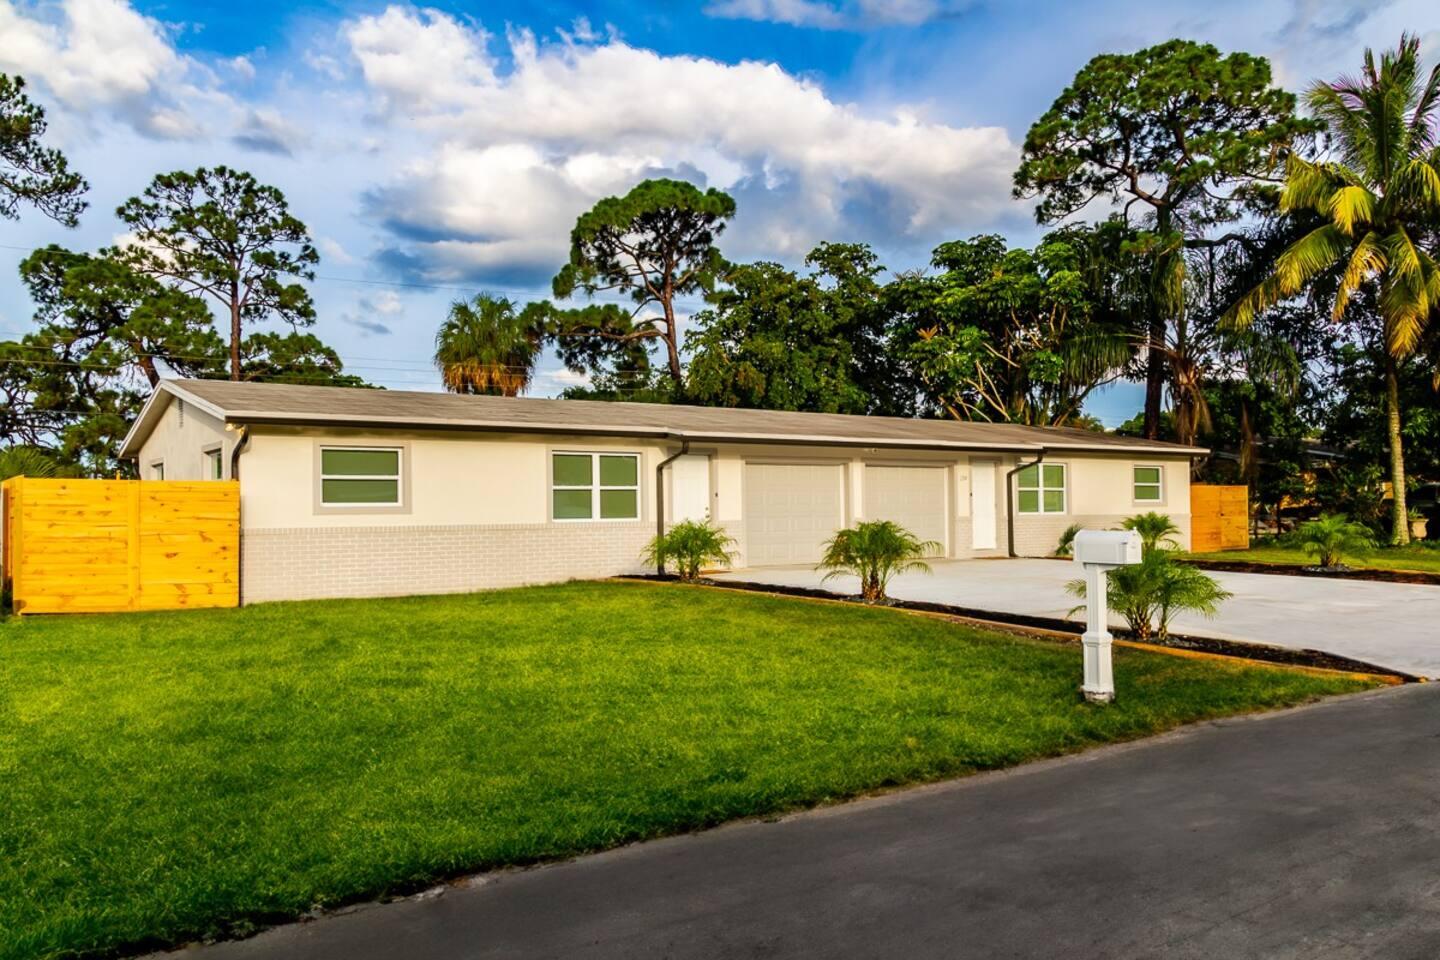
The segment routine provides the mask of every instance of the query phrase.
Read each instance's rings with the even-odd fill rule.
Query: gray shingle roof
[[[1003,424],[635,403],[498,397],[212,380],[165,380],[127,438],[121,455],[135,456],[163,406],[163,393],[183,398],[229,423],[321,425],[670,437],[700,441],[780,442],[911,448],[953,448],[1026,452],[1073,450],[1153,453],[1176,456],[1204,453],[1204,449],[1067,428],[1040,428]]]

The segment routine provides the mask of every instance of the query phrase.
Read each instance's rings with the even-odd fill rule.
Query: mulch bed
[[[1182,561],[1204,569],[1225,572],[1230,572],[1383,582],[1440,586],[1440,574],[1433,573],[1365,568],[1327,569],[1297,565],[1188,558]]]
[[[1165,642],[1144,641],[1149,644],[1278,664],[1396,677],[1406,682],[1418,682],[1419,677],[1389,668],[1312,649],[1297,649],[1172,633]],[[1066,619],[999,612],[924,601],[892,600],[882,604],[889,607],[943,615],[1025,635],[1064,639],[1077,638],[1084,632],[1084,625]],[[746,581],[719,581],[702,578],[700,583],[709,587],[813,599],[850,602],[865,606],[862,598],[819,589]],[[674,575],[659,576],[652,574],[627,576],[620,579],[660,582],[679,582]],[[1128,630],[1117,628],[1111,631],[1116,638],[1134,639]]]

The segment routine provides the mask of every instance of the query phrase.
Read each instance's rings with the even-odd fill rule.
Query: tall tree
[[[507,298],[481,293],[468,300],[452,302],[447,317],[436,334],[434,359],[447,391],[464,394],[484,394],[516,397],[529,386],[540,354],[545,333],[543,306],[536,304],[521,311]]]
[[[733,266],[709,298],[710,307],[696,315],[685,345],[690,357],[687,374],[687,398],[711,405],[848,413],[901,412],[894,385],[901,366],[886,356],[886,318],[876,277],[882,270],[873,252],[863,244],[822,243],[805,258],[813,272],[804,277],[778,264],[765,262]]]
[[[25,83],[22,77],[0,73],[0,218],[17,219],[21,202],[33,205],[44,214],[69,227],[77,226],[79,214],[88,206],[83,196],[89,186],[84,178],[69,168],[67,160],[57,148],[44,146],[42,141],[48,127],[43,108],[31,101],[24,91]]]
[[[157,175],[141,197],[131,198],[116,213],[134,233],[134,243],[124,248],[134,268],[167,282],[185,292],[210,297],[219,304],[228,321],[230,378],[242,380],[244,324],[276,318],[297,329],[314,324],[315,310],[307,288],[294,280],[312,280],[319,258],[304,224],[291,214],[281,190],[258,182],[251,174],[220,166]]]
[[[915,369],[921,390],[934,407],[955,418],[1040,425],[1061,425],[1076,421],[1086,396],[1097,386],[1119,375],[1131,352],[1128,331],[1108,309],[1104,273],[1086,268],[1091,232],[1085,228],[1067,228],[1046,236],[1034,250],[1008,249],[1003,239],[992,234],[943,244],[935,250],[931,264],[944,272],[931,277],[904,277],[891,284],[886,293],[903,319],[897,327],[898,350]]]
[[[1227,316],[1237,325],[1246,325],[1265,307],[1302,292],[1329,274],[1334,284],[1332,315],[1340,319],[1362,291],[1375,290],[1375,314],[1385,346],[1385,387],[1393,501],[1391,540],[1400,544],[1409,542],[1399,364],[1418,349],[1440,301],[1440,266],[1425,244],[1434,242],[1440,219],[1440,65],[1426,75],[1421,71],[1418,38],[1403,35],[1398,48],[1377,58],[1367,48],[1361,77],[1314,84],[1307,95],[1308,106],[1327,125],[1333,159],[1310,160],[1293,151],[1288,154],[1280,209],[1317,214],[1323,222],[1280,254],[1272,275],[1239,301]]]
[[[588,337],[624,344],[662,341],[669,377],[677,390],[683,387],[684,377],[680,349],[676,298],[711,290],[725,264],[714,242],[736,210],[733,198],[713,188],[704,191],[685,181],[658,179],[641,182],[623,197],[605,198],[579,217],[571,235],[570,261],[554,278],[553,291],[556,298],[567,299],[582,290],[588,297],[607,290],[629,295],[635,306],[628,316],[615,311],[572,315],[557,314],[559,336]]]
[[[224,344],[214,331],[212,313],[203,301],[133,269],[116,250],[103,250],[97,255],[78,253],[54,245],[35,251],[20,264],[20,275],[36,308],[35,318],[44,337],[64,349],[63,361],[83,356],[90,362],[100,361],[117,372],[138,372],[152,389],[166,370],[187,377],[213,376],[224,371]]]
[[[812,277],[802,277],[777,263],[761,262],[736,266],[727,274],[725,288],[712,295],[710,308],[697,314],[685,346],[691,355],[688,372],[687,397],[704,405],[862,414],[868,405],[868,395],[854,378],[854,351],[848,338],[834,324],[834,315],[826,309],[827,291]]]
[[[1236,219],[1265,176],[1273,152],[1314,129],[1312,122],[1294,117],[1295,96],[1272,85],[1268,60],[1238,52],[1222,57],[1214,46],[1176,39],[1130,54],[1106,54],[1094,57],[1028,132],[1014,183],[1017,198],[1038,198],[1037,221],[1052,224],[1077,213],[1099,197],[1123,206],[1126,218],[1137,204],[1148,211],[1154,229],[1145,246],[1152,268],[1150,315],[1146,331],[1145,436],[1157,437],[1166,369],[1165,340],[1167,323],[1178,314],[1183,295],[1184,249],[1209,242],[1206,235],[1213,226]]]

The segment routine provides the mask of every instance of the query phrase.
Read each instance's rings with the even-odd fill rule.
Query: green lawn
[[[1440,573],[1440,549],[1414,544],[1403,547],[1386,547],[1378,549],[1365,557],[1346,557],[1344,562],[1350,567],[1435,573]],[[1301,549],[1281,546],[1257,546],[1244,550],[1189,554],[1192,558],[1209,560],[1309,566],[1313,566],[1316,561]]]
[[[1119,704],[1105,709],[1078,700],[1079,647],[1019,639],[896,612],[674,586],[613,583],[578,584],[439,598],[262,605],[242,610],[10,620],[0,635],[0,957],[54,956],[236,933],[319,906],[406,889],[458,872],[573,854],[740,817],[825,802],[886,786],[958,775],[1152,733],[1206,717],[1286,705],[1364,687],[1358,679],[1117,650]]]

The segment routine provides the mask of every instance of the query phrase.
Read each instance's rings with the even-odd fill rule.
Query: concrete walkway
[[[1440,678],[1440,586],[1306,578],[1276,575],[1211,572],[1233,595],[1214,620],[1188,615],[1179,616],[1173,628],[1177,632],[1328,652],[1426,677]],[[898,598],[942,603],[988,611],[1061,618],[1078,602],[1065,592],[1066,581],[1079,576],[1072,563],[1041,559],[936,561],[932,575],[910,574],[896,578],[889,593]],[[859,585],[853,578],[838,578],[825,584],[810,566],[740,570],[716,577],[856,593]]]
[[[204,960],[316,958],[320,960],[477,960],[481,958],[946,958],[1205,958],[1288,960],[1431,960],[1440,954],[1440,684],[1401,687],[1272,715],[1203,724],[1162,737],[763,823],[745,823],[526,871],[503,872],[424,897],[271,930],[249,940],[196,949]]]

